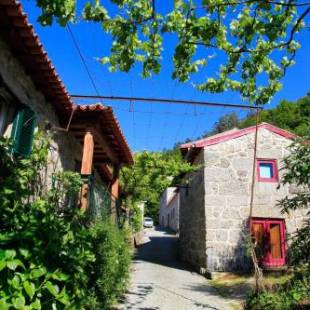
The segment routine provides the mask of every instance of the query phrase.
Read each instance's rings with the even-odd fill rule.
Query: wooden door
[[[276,224],[270,224],[270,250],[272,259],[278,259],[282,258],[281,247],[281,241],[280,224]]]
[[[269,267],[278,266],[283,266],[285,263],[285,253],[286,249],[285,244],[285,224],[284,220],[276,219],[259,218],[255,218],[251,220],[251,233],[254,240],[257,257],[263,266]]]
[[[285,265],[285,253],[286,249],[285,244],[285,225],[284,220],[269,220],[267,223],[267,230],[269,237],[268,253],[267,262],[268,266],[281,266]]]

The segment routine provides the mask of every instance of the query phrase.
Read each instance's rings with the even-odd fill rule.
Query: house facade
[[[211,271],[222,271],[243,270],[250,267],[250,259],[247,253],[250,243],[250,236],[255,241],[261,265],[265,268],[274,268],[285,266],[288,246],[286,236],[294,232],[301,227],[305,214],[305,210],[297,210],[288,214],[282,214],[280,209],[277,205],[277,201],[296,192],[296,188],[288,185],[279,187],[280,178],[283,174],[282,161],[289,153],[289,147],[295,135],[266,123],[258,124],[257,139],[257,155],[254,163],[255,126],[239,130],[235,129],[197,141],[181,145],[182,155],[189,161],[202,166],[199,170],[187,176],[189,183],[188,188],[181,191],[180,204],[180,242],[182,258],[198,268],[202,268]],[[253,167],[255,167],[255,175],[252,217],[250,217],[251,194]]]
[[[179,210],[180,198],[179,189],[175,187],[170,187],[165,190],[161,196],[160,201],[160,205],[159,222],[160,226],[167,228],[169,228],[177,232],[179,231]]]
[[[28,156],[31,152],[33,137],[37,129],[51,133],[52,146],[50,151],[47,170],[49,175],[62,170],[68,170],[81,173],[85,180],[82,190],[80,208],[89,208],[91,197],[96,200],[108,193],[112,216],[116,217],[115,201],[118,199],[120,191],[118,176],[121,165],[133,164],[133,157],[116,118],[111,108],[97,104],[93,105],[81,106],[74,104],[32,27],[29,23],[20,3],[14,0],[0,2],[0,135],[13,139],[13,152],[18,156]]]

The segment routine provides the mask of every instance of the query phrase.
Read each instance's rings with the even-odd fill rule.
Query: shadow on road
[[[150,241],[138,247],[134,262],[134,274],[132,284],[122,300],[120,300],[119,309],[126,310],[132,309],[139,310],[166,310],[177,309],[185,310],[199,309],[222,310],[227,308],[217,301],[216,290],[210,286],[204,285],[205,279],[196,274],[190,266],[180,261],[178,253],[178,238],[174,232],[157,227],[153,230],[147,230],[146,235]]]
[[[178,238],[173,231],[158,227],[156,227],[155,230],[161,232],[161,236],[157,236],[152,234],[149,235],[150,242],[149,242],[138,247],[137,252],[135,258],[136,263],[143,262],[148,262],[172,268],[190,271],[191,267],[183,262],[180,261],[179,256],[179,249]]]

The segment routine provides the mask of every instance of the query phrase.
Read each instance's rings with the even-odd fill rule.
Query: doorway
[[[256,254],[262,266],[267,267],[274,267],[281,266],[285,265],[286,250],[285,233],[285,221],[282,219],[256,218],[251,218],[251,231],[252,239],[255,244]]]

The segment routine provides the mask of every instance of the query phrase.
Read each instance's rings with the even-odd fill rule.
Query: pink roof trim
[[[233,139],[249,134],[255,131],[256,126],[252,126],[250,127],[238,130],[230,130],[218,135],[211,136],[204,139],[199,140],[183,144],[179,147],[182,149],[193,148],[203,148],[203,147],[212,145],[216,144]],[[284,137],[288,139],[292,139],[296,137],[296,135],[289,132],[278,127],[272,125],[268,123],[262,123],[258,125],[259,130],[260,129],[266,129],[272,132]]]

